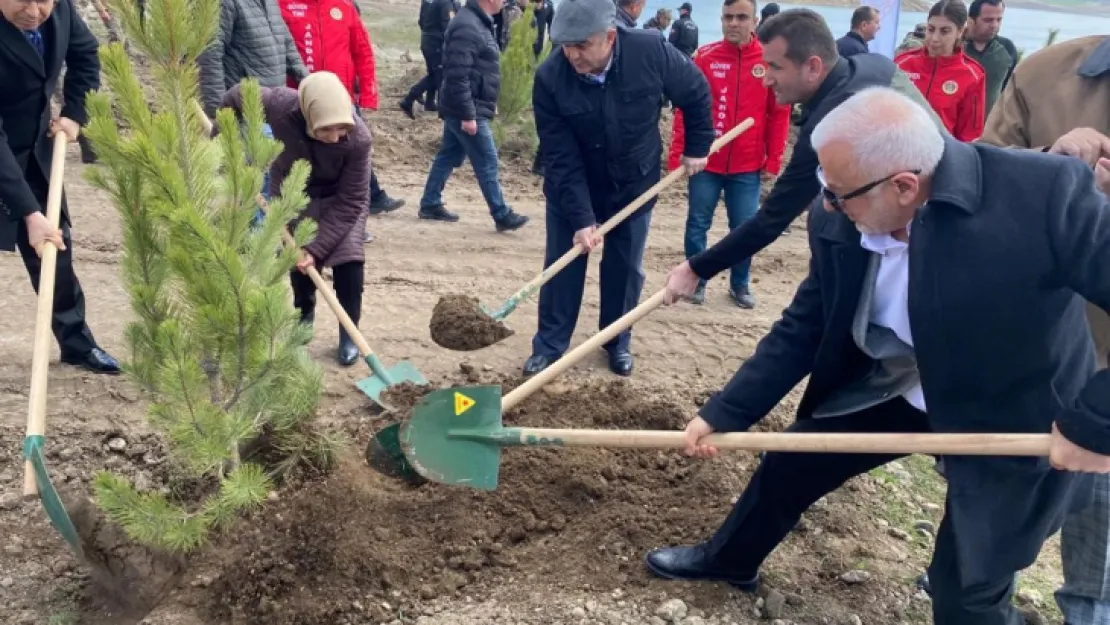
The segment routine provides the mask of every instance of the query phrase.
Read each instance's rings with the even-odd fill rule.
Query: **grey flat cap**
[[[551,40],[554,45],[574,44],[583,42],[593,35],[606,31],[615,24],[616,8],[614,0],[561,0],[557,5],[551,28]]]

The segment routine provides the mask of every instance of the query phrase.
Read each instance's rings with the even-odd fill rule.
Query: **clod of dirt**
[[[88,568],[92,580],[96,586],[98,603],[106,604],[118,615],[121,622],[143,618],[176,586],[186,568],[186,560],[182,557],[171,555],[142,546],[131,540],[118,525],[109,521],[88,497],[73,488],[58,492],[78,533],[84,554],[84,566]]]
[[[207,622],[235,625],[334,625],[338,623],[386,622],[427,607],[429,600],[463,593],[476,596],[513,578],[538,577],[576,589],[634,582],[629,575],[647,577],[632,557],[661,544],[680,544],[705,537],[724,510],[731,492],[712,465],[677,455],[662,467],[653,461],[642,467],[638,459],[666,452],[591,448],[528,448],[503,451],[498,490],[487,492],[430,483],[418,489],[381,476],[357,460],[348,457],[332,475],[289,492],[242,524],[212,551],[223,574],[209,587],[192,589],[207,612]],[[504,417],[515,425],[555,427],[682,427],[687,407],[665,396],[643,392],[626,383],[591,382],[560,395],[536,394]],[[414,399],[425,388],[400,386],[392,392]],[[689,515],[690,500],[705,502],[710,514]]]
[[[483,311],[477,299],[466,295],[452,294],[441,298],[434,308],[430,323],[430,331],[433,341],[443,347],[456,351],[472,351],[484,348],[501,341],[513,334],[512,330]]]

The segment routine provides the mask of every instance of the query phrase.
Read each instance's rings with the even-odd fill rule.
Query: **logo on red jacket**
[[[337,7],[333,7],[330,11],[330,16],[335,20],[339,21],[343,19],[343,14],[341,10]]]
[[[943,83],[941,87],[942,91],[947,95],[951,95],[955,94],[958,90],[958,85],[956,81],[950,80]]]
[[[757,78],[761,78],[765,76],[766,72],[766,68],[761,64],[755,64],[752,68],[751,73],[753,77]]]

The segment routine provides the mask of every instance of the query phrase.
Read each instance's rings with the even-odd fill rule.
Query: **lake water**
[[[1043,47],[1050,28],[1060,29],[1057,42],[1089,35],[1110,34],[1110,17],[1099,17],[1008,7],[1005,12],[1000,35],[1010,38],[1019,49],[1024,49],[1027,54]],[[721,39],[720,10],[721,2],[717,0],[698,0],[694,5],[693,18],[699,27],[701,45]],[[848,31],[853,8],[799,5],[779,2],[781,9],[804,7],[813,9],[825,18],[835,36],[840,37]],[[901,10],[897,38],[898,43],[917,23],[926,21],[926,13]],[[670,8],[676,18],[681,0],[666,2],[658,0],[649,0],[640,21],[641,25],[653,16],[659,8]],[[766,3],[760,1],[760,8]]]

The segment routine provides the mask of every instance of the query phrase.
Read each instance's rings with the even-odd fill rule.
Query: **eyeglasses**
[[[920,173],[920,170],[914,170],[907,172],[896,172],[878,180],[876,180],[843,195],[837,195],[829,189],[822,169],[819,165],[816,169],[816,176],[822,188],[822,194],[825,201],[835,210],[839,212],[843,212],[843,203],[847,201],[865,194],[882,184],[892,179],[896,176],[902,173],[912,173],[916,175]]]

